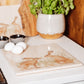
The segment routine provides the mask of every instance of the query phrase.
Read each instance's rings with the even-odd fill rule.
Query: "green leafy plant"
[[[74,7],[73,0],[30,0],[30,5],[29,5],[31,13],[34,15],[38,15],[38,13],[45,14],[63,14],[67,15],[69,12],[69,11],[74,9]]]

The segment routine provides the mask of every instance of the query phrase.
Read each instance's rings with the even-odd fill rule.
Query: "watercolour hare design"
[[[20,25],[16,23],[17,17],[15,17],[14,21],[10,24],[8,24],[0,23],[0,27],[1,25],[0,30],[0,35],[9,36],[10,36],[14,34],[24,34],[23,30],[20,26]]]
[[[73,63],[73,60],[62,56],[52,55],[53,51],[48,51],[48,54],[46,55],[42,58],[24,58],[22,62],[18,64],[20,65],[18,67],[22,69],[20,70],[25,70],[29,69],[27,70],[31,69],[35,69],[38,68],[36,69],[44,67],[56,66],[56,64],[62,64],[60,65],[66,64]]]

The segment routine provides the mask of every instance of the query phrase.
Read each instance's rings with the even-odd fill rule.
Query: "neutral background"
[[[68,16],[66,16],[66,30],[65,35],[66,35],[73,40],[79,44],[84,47],[84,0],[74,0],[75,8],[74,10],[70,12]],[[15,5],[21,3],[22,0],[0,0],[0,5]]]

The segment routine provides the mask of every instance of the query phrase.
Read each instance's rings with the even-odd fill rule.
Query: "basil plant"
[[[38,13],[45,14],[63,14],[67,15],[69,12],[69,11],[74,9],[74,7],[73,0],[30,0],[30,5],[29,5],[31,13],[34,15],[38,15]]]

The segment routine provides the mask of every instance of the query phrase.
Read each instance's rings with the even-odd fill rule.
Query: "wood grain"
[[[84,47],[84,15],[83,18],[83,42],[82,46]]]
[[[75,8],[74,10],[70,12],[70,13],[66,18],[66,30],[65,34],[73,40],[79,44],[84,46],[84,18],[83,20],[84,16],[84,0],[74,0]]]
[[[30,9],[28,6],[30,4],[30,0],[22,0],[22,3],[20,8],[19,9],[19,14],[20,12],[22,22],[23,28],[24,31],[27,36],[34,36],[38,34],[37,30],[36,29],[36,24],[37,20],[36,17],[31,14]],[[24,22],[24,20],[25,20],[25,21]]]

